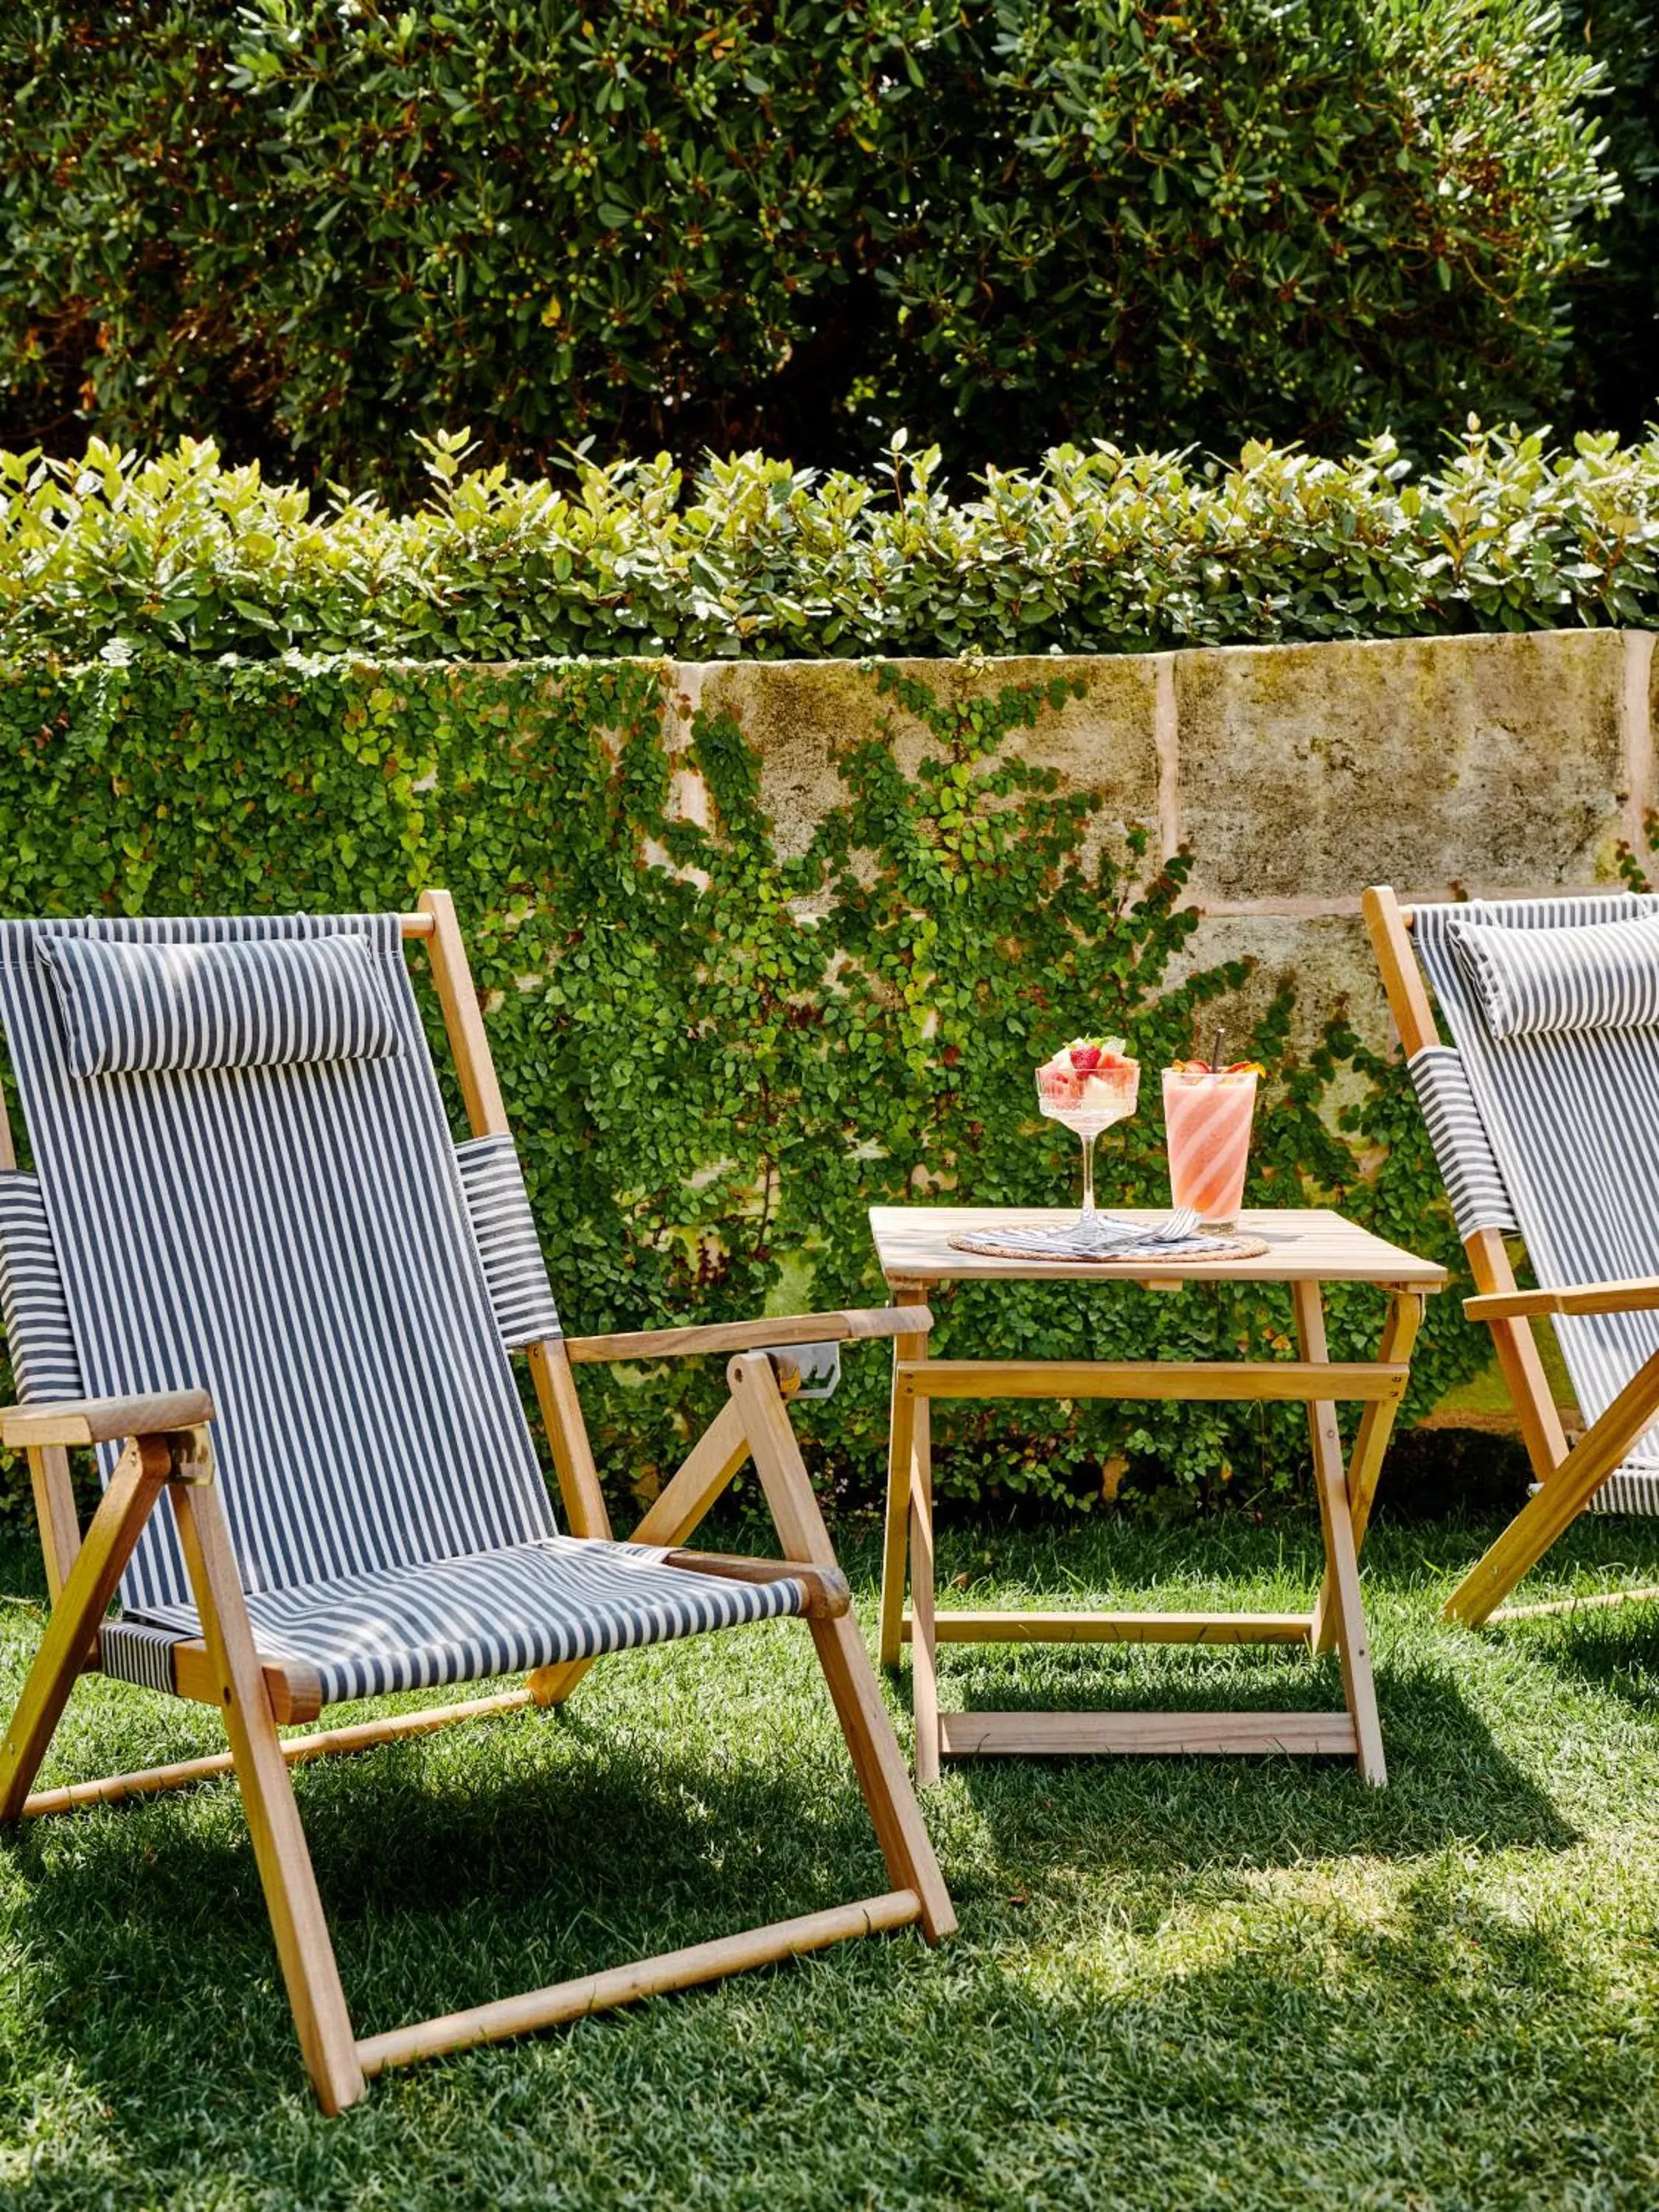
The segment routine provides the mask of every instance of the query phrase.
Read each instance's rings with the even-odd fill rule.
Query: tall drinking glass
[[[1170,1068],[1164,1071],[1163,1089],[1172,1203],[1194,1209],[1206,1229],[1231,1231],[1237,1228],[1247,1168],[1257,1079],[1255,1069]]]

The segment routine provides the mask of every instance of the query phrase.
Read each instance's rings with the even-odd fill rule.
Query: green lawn
[[[1344,1766],[1212,1761],[986,1765],[953,1770],[927,1806],[963,1929],[934,1954],[911,1935],[843,1946],[815,1960],[389,2077],[344,2119],[323,2120],[304,2087],[233,1789],[42,1822],[0,1848],[0,2188],[6,2200],[62,2206],[793,2206],[1587,2208],[1659,2203],[1659,1610],[1640,1607],[1476,1636],[1441,1626],[1437,1606],[1480,1532],[1434,1524],[1376,1530],[1366,1569],[1392,1786],[1371,1794]],[[360,2033],[885,1886],[803,1637],[783,1626],[611,1662],[562,1716],[520,1716],[301,1771],[297,1784]],[[975,1577],[972,1601],[1152,1593],[1157,1602],[1285,1605],[1310,1589],[1316,1536],[1302,1522],[1158,1534],[1111,1527],[1042,1536],[948,1527],[941,1570]],[[945,1654],[951,1701],[1325,1704],[1336,1697],[1334,1666],[1275,1655],[1045,1650]],[[212,1715],[101,1683],[80,1691],[51,1771],[101,1772],[213,1745]],[[1659,1527],[1583,1522],[1537,1583],[1659,1579]],[[13,1683],[40,1628],[36,1570],[16,1551],[0,1561],[4,1672]],[[867,1624],[872,1550],[847,1546]]]

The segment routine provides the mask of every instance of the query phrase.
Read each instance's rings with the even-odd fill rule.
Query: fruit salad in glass
[[[1126,1051],[1122,1038],[1077,1038],[1038,1067],[1036,1078],[1040,1113],[1076,1132],[1083,1148],[1083,1203],[1078,1227],[1085,1231],[1095,1221],[1093,1157],[1095,1141],[1103,1131],[1135,1112],[1140,1066]]]

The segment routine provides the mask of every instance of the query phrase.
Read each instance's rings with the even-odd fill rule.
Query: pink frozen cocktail
[[[1250,1062],[1218,1069],[1201,1062],[1184,1062],[1166,1069],[1162,1079],[1172,1203],[1195,1210],[1207,1228],[1235,1228],[1243,1198],[1259,1066]]]

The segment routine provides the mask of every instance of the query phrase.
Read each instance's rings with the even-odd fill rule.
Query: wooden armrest
[[[1659,1278],[1645,1278],[1562,1287],[1491,1293],[1465,1300],[1464,1313],[1470,1320],[1486,1321],[1556,1314],[1568,1315],[1659,1310]]]
[[[186,1390],[147,1395],[51,1402],[0,1408],[0,1441],[11,1447],[82,1446],[132,1437],[162,1435],[200,1426],[214,1419],[213,1402],[204,1390]]]
[[[850,1590],[845,1577],[837,1568],[797,1561],[758,1559],[678,1548],[668,1552],[664,1563],[670,1566],[708,1576],[757,1583],[796,1580],[805,1585],[809,1594],[806,1619],[839,1618],[850,1609]]]
[[[574,1364],[769,1349],[802,1344],[927,1334],[933,1323],[927,1308],[917,1306],[841,1311],[757,1319],[753,1321],[626,1333],[566,1340],[565,1352]]]

